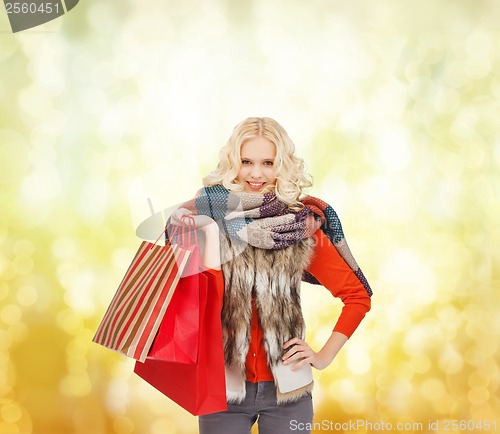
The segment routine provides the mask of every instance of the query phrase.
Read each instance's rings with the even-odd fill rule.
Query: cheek
[[[247,168],[243,166],[242,166],[239,171],[238,174],[237,179],[242,180],[240,179],[244,178],[247,173]]]
[[[275,180],[276,178],[275,172],[274,168],[270,168],[264,173],[266,173],[266,177],[271,180]]]

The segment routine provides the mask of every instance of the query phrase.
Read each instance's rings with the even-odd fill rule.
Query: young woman
[[[371,290],[348,248],[336,213],[327,203],[310,196],[303,197],[303,188],[312,186],[305,175],[303,161],[294,155],[294,145],[281,125],[269,118],[248,118],[236,126],[226,146],[221,149],[218,167],[204,179],[204,186],[196,197],[174,213],[173,220],[178,221],[186,214],[194,216],[197,226],[205,233],[203,263],[217,278],[222,308],[221,313],[225,355],[228,411],[198,417],[200,434],[249,434],[256,420],[261,434],[309,432],[313,417],[311,368],[324,369],[329,365],[370,309]],[[302,280],[322,285],[343,301],[344,306],[331,335],[319,351],[314,351],[305,340],[305,326],[300,304],[300,284]]]

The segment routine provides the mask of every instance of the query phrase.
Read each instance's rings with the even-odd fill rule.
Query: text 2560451
[[[10,14],[50,14],[54,13],[59,14],[60,10],[60,4],[56,2],[46,2],[42,3],[28,2],[8,2],[5,4],[7,13]]]

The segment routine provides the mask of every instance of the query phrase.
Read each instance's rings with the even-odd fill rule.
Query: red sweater
[[[315,246],[312,260],[307,270],[326,288],[336,297],[340,298],[344,304],[340,315],[333,330],[350,337],[371,307],[369,295],[352,270],[347,264],[324,233],[319,228],[314,235]],[[267,362],[266,354],[263,343],[263,331],[260,326],[258,318],[258,312],[253,302],[252,304],[251,337],[249,349],[246,360],[246,372],[247,380],[251,382],[272,381],[273,376]],[[222,307],[224,291],[224,278],[221,270],[209,270],[217,279],[217,286]]]

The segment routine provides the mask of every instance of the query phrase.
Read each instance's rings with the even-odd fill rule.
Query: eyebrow
[[[244,160],[255,161],[251,159],[252,158],[241,156],[241,160]],[[273,161],[276,159],[274,158],[265,158],[260,161]]]

